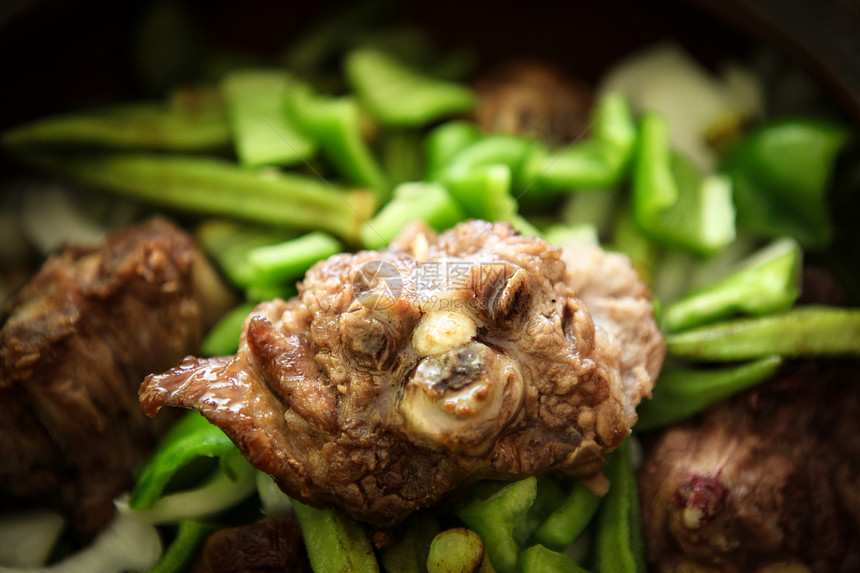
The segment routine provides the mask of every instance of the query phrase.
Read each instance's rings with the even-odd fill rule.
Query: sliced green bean
[[[516,570],[519,548],[513,533],[517,524],[533,504],[537,494],[537,479],[533,476],[505,486],[486,498],[477,496],[456,511],[457,516],[471,529],[479,534],[484,543],[491,562],[500,573],[510,573]]]
[[[101,188],[160,206],[200,214],[234,217],[267,224],[313,230],[324,230],[351,242],[356,242],[361,227],[373,211],[374,203],[372,195],[365,191],[338,190],[314,178],[295,174],[247,171],[230,162],[211,158],[146,154],[104,154],[80,156],[36,154],[27,153],[24,158],[43,168],[81,183]]]
[[[207,94],[185,91],[183,95],[176,97],[177,104],[149,103],[126,104],[88,112],[51,117],[15,128],[3,134],[3,144],[11,148],[34,146],[87,146],[120,149],[161,150],[167,151],[200,152],[230,149],[230,132],[222,101]]]
[[[666,338],[669,354],[679,358],[708,361],[730,361],[752,359],[776,354],[789,357],[833,356],[842,355],[860,355],[860,309],[850,309],[816,306],[796,307],[784,313],[756,318],[737,319],[670,335]]]
[[[752,362],[725,369],[692,369],[667,367],[662,370],[654,390],[652,399],[644,401],[637,409],[639,417],[635,427],[636,431],[643,431],[675,424],[734,394],[763,382],[773,376],[784,361],[780,356],[769,356]]]
[[[221,82],[221,90],[226,101],[236,152],[241,164],[247,167],[257,167],[275,165],[292,165],[310,160],[316,151],[316,142],[302,134],[285,112],[283,102],[292,79],[284,72],[279,70],[241,70],[229,74]]]
[[[300,525],[311,566],[314,571],[329,573],[374,573],[380,570],[372,547],[362,527],[336,509],[329,506],[324,509],[316,509],[293,500],[292,506]]]
[[[213,525],[192,520],[182,520],[179,525],[176,537],[156,564],[146,573],[180,573],[189,570],[198,551],[209,536],[218,529]]]
[[[514,537],[519,546],[525,546],[536,530],[557,507],[563,503],[566,496],[565,492],[557,480],[549,476],[541,476],[537,482],[537,493],[534,501],[524,516],[519,520],[514,529]]]
[[[538,543],[552,549],[561,551],[573,543],[589,524],[599,508],[601,499],[591,493],[583,485],[576,483],[572,488],[566,499],[546,519],[534,533],[534,540]]]
[[[351,51],[346,60],[346,75],[362,103],[379,122],[385,125],[404,127],[417,127],[453,115],[470,111],[477,103],[476,98],[469,89],[459,84],[428,76],[399,60],[393,55],[369,48],[364,48]]]
[[[441,532],[433,539],[426,564],[428,573],[496,573],[488,557],[482,540],[475,532],[462,528],[455,528]]]
[[[426,573],[431,544],[440,530],[438,522],[432,515],[426,514],[412,515],[409,520],[403,537],[392,546],[383,548],[380,553],[380,562],[385,573]]]
[[[645,565],[641,518],[636,479],[632,464],[629,440],[625,440],[609,459],[606,471],[611,484],[609,492],[603,500],[601,510],[598,515],[594,549],[595,565],[594,569],[601,572],[624,573],[644,573],[646,569]]]
[[[519,557],[518,570],[521,573],[587,573],[587,571],[565,555],[549,549],[541,545],[535,545],[522,552]]]
[[[667,306],[664,315],[664,327],[670,331],[675,331],[705,324],[738,313],[762,315],[789,309],[800,294],[801,249],[794,240],[787,238],[776,242],[747,260],[740,269],[712,286],[697,291]]]

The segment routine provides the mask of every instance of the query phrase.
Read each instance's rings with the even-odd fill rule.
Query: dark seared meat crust
[[[650,391],[664,355],[663,341],[653,320],[649,294],[623,257],[588,246],[589,257],[619,257],[613,296],[630,304],[641,319],[632,332],[621,334],[616,316],[598,323],[570,286],[572,280],[560,250],[539,239],[519,236],[509,225],[471,221],[437,236],[426,228],[414,227],[384,251],[337,255],[311,268],[294,300],[262,303],[247,318],[238,355],[209,361],[190,358],[168,373],[149,377],[141,387],[141,407],[152,416],[165,404],[195,408],[228,433],[255,466],[275,477],[286,493],[313,505],[335,502],[356,518],[384,527],[399,522],[414,510],[431,505],[456,487],[479,478],[513,479],[550,470],[593,481],[597,488],[604,455],[620,444],[635,421],[635,404]],[[603,302],[600,287],[583,280],[583,291]],[[446,283],[429,288],[430,272],[446,272]]]
[[[780,571],[847,572],[860,570],[860,403],[856,385],[860,371],[857,364],[807,363],[795,364],[771,383],[715,407],[700,418],[664,432],[648,456],[640,475],[641,497],[649,559],[657,572],[692,570],[736,572]]]
[[[33,279],[9,303],[0,318],[0,404],[0,486],[13,494],[69,509],[77,530],[86,537],[98,530],[113,514],[112,498],[132,484],[131,469],[140,464],[167,420],[154,423],[141,413],[135,390],[146,375],[170,366],[186,354],[197,350],[208,315],[224,308],[196,292],[192,270],[198,267],[192,238],[164,220],[155,220],[137,227],[112,234],[104,247],[70,247],[51,257]]]
[[[298,523],[294,517],[278,518],[269,517],[253,524],[223,529],[209,536],[191,568],[191,573],[311,573],[311,569],[305,549]]]

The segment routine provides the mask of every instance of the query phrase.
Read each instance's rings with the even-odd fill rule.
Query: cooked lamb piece
[[[799,363],[770,383],[713,408],[701,418],[664,432],[647,458],[639,479],[648,556],[656,572],[692,571],[753,572],[791,571],[836,572],[860,571],[860,415],[860,395],[857,391],[858,365]]]
[[[314,266],[301,284],[297,298],[260,304],[247,319],[237,356],[205,360],[188,358],[168,373],[150,376],[141,387],[141,405],[152,416],[164,405],[195,408],[230,435],[253,465],[275,477],[284,492],[314,506],[335,502],[359,520],[387,528],[464,484],[482,478],[509,480],[549,471],[589,481],[596,491],[606,486],[601,471],[605,454],[619,445],[635,422],[635,405],[649,393],[664,356],[664,343],[653,318],[649,294],[623,256],[607,254],[592,245],[573,246],[566,254],[540,239],[520,236],[507,224],[470,221],[438,236],[425,227],[413,227],[386,249],[338,255]],[[605,280],[579,276],[596,271],[612,272]],[[592,313],[579,292],[597,306]]]
[[[593,103],[593,97],[589,88],[583,84],[567,77],[554,67],[542,63],[522,61],[503,65],[476,81],[474,86],[479,102],[475,115],[477,123],[485,132],[518,134],[533,137],[553,145],[562,145],[582,137],[588,130],[589,116]]]
[[[302,539],[301,531],[295,518],[273,518],[269,517],[253,524],[223,529],[209,536],[191,569],[191,573],[240,573],[244,572],[263,573],[311,573],[311,569]]]
[[[102,247],[69,247],[49,258],[35,277],[11,299],[0,317],[0,444],[0,487],[14,495],[67,509],[78,532],[86,539],[108,522],[114,513],[112,498],[132,485],[132,469],[142,462],[167,420],[149,421],[140,410],[136,391],[146,374],[167,368],[189,352],[197,352],[203,331],[230,300],[187,234],[163,220],[154,220],[131,229],[113,233]]]

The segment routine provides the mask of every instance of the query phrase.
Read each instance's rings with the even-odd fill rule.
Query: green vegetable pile
[[[374,43],[337,18],[307,36],[286,55],[289,65],[244,67],[226,72],[216,84],[178,89],[167,102],[135,104],[45,119],[3,134],[3,146],[23,161],[66,180],[146,203],[155,209],[188,214],[199,242],[244,300],[211,331],[202,348],[209,356],[235,353],[243,320],[255,302],[295,294],[295,283],[312,264],[343,250],[383,248],[408,222],[419,219],[440,231],[468,218],[508,221],[521,232],[562,244],[571,239],[601,240],[606,247],[627,253],[656,293],[670,356],[651,399],[642,404],[634,433],[672,425],[772,376],[787,358],[860,354],[860,310],[818,306],[797,307],[804,253],[826,254],[834,236],[828,197],[837,159],[850,142],[851,131],[839,124],[807,119],[761,124],[734,135],[715,172],[707,172],[671,145],[667,118],[656,111],[636,112],[628,96],[614,91],[599,95],[588,135],[560,150],[521,135],[482,133],[469,118],[479,101],[466,84],[451,79],[463,76],[457,57],[426,56],[428,49],[416,36],[377,35]],[[293,512],[300,523],[314,571],[466,572],[645,571],[632,443],[628,440],[608,458],[605,472],[612,484],[605,498],[594,497],[584,486],[545,475],[510,483],[480,483],[458,501],[412,515],[395,545],[374,551],[364,528],[331,507],[320,510],[290,502],[248,463],[220,430],[192,411],[163,440],[120,510],[134,519],[159,526],[171,544],[152,571],[179,571],[187,567],[203,540],[218,527],[260,511]],[[319,62],[339,54],[343,72],[335,89]]]

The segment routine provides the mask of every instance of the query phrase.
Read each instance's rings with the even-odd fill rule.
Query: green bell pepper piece
[[[472,530],[479,534],[483,541],[493,566],[501,573],[510,573],[516,570],[519,548],[514,535],[515,528],[534,502],[537,494],[537,480],[534,476],[506,485],[488,497],[476,496],[465,505],[456,510],[457,516]]]
[[[393,545],[382,549],[380,553],[380,561],[383,571],[390,573],[427,573],[427,563],[432,543],[436,535],[440,533],[440,527],[438,521],[430,514],[415,514],[408,520],[406,531],[401,539]]]
[[[832,356],[843,355],[860,355],[860,309],[849,309],[819,306],[803,306],[781,313],[764,317],[737,319],[669,335],[666,340],[669,354],[677,358],[708,361],[732,361],[759,358],[775,354],[790,357]]]
[[[848,131],[840,126],[815,120],[794,120],[775,123],[761,128],[745,136],[730,153],[725,166],[734,183],[734,199],[737,207],[739,223],[746,229],[767,237],[791,236],[807,248],[824,248],[830,243],[833,233],[828,207],[827,192],[837,157],[848,141]]]
[[[129,506],[135,510],[143,510],[152,508],[173,476],[183,467],[198,457],[222,457],[237,451],[236,446],[220,429],[207,421],[202,415],[195,411],[190,411],[167,432],[143,469],[130,496]]]
[[[378,163],[367,144],[362,137],[360,111],[354,98],[347,96],[336,98],[324,96],[316,93],[306,84],[297,82],[292,84],[286,92],[284,103],[288,118],[301,128],[304,134],[317,142],[328,161],[338,170],[341,175],[353,182],[367,187],[373,190],[379,203],[383,204],[388,197],[389,184]]]
[[[535,532],[553,511],[565,501],[566,493],[557,480],[549,476],[541,476],[537,482],[537,493],[534,501],[524,516],[519,520],[514,529],[514,538],[519,546],[526,546]]]
[[[731,368],[715,369],[694,369],[667,367],[662,370],[650,400],[643,401],[637,409],[639,418],[635,426],[635,431],[646,431],[675,424],[741,391],[754,386],[770,378],[777,372],[784,360],[778,356],[769,356]]]
[[[382,248],[395,238],[405,225],[413,221],[422,220],[436,230],[444,230],[465,219],[465,213],[442,185],[431,183],[422,182],[401,184],[395,189],[393,199],[382,208],[364,227],[361,232],[362,245],[370,249]]]
[[[393,129],[383,132],[381,145],[382,163],[384,170],[390,181],[395,186],[405,182],[422,180],[425,169],[424,162],[423,135],[420,131],[412,129]]]
[[[224,356],[234,354],[238,351],[240,337],[245,320],[253,309],[255,305],[249,302],[240,304],[225,314],[208,332],[201,345],[201,351],[206,356]]]
[[[517,202],[511,193],[511,172],[509,167],[505,165],[481,165],[468,172],[452,172],[441,181],[452,197],[461,206],[468,217],[492,221],[510,221],[517,212]]]
[[[669,331],[676,331],[705,324],[738,313],[754,315],[764,315],[789,309],[800,294],[800,279],[802,252],[798,244],[793,239],[784,239],[774,243],[748,259],[738,270],[712,286],[697,291],[667,306],[664,315],[664,326]]]
[[[285,72],[277,70],[241,70],[229,74],[220,83],[222,93],[227,105],[236,153],[241,164],[247,167],[256,167],[276,165],[292,165],[309,161],[316,152],[317,146],[315,141],[305,136],[287,116],[283,104],[286,93],[292,80]]]
[[[646,571],[644,555],[644,543],[642,537],[642,527],[636,478],[632,464],[629,440],[625,440],[622,444],[611,456],[607,465],[607,476],[611,483],[610,489],[603,501],[597,520],[594,544],[595,570],[602,572],[625,573],[642,573]]]
[[[464,149],[477,142],[481,137],[476,125],[465,121],[451,121],[442,124],[431,131],[428,135],[425,142],[425,152],[427,159],[427,179],[436,179],[455,156]]]
[[[475,107],[477,100],[470,90],[462,85],[428,76],[399,60],[391,54],[368,48],[353,50],[347,57],[345,66],[348,80],[356,92],[360,101],[377,120],[384,125],[403,127],[418,127],[454,115],[470,111]]]
[[[247,253],[248,263],[256,281],[266,284],[274,284],[296,279],[301,277],[314,263],[327,258],[341,251],[343,246],[334,238],[326,233],[316,231],[291,240],[276,244],[260,246],[252,249]]]
[[[635,220],[640,229],[656,241],[671,246],[688,250],[703,256],[713,255],[724,249],[735,237],[735,215],[732,200],[730,179],[722,175],[701,175],[689,160],[670,151],[667,121],[658,114],[649,111],[641,118],[639,149],[635,159],[633,192]]]
[[[294,500],[292,505],[300,526],[310,562],[313,570],[329,573],[348,573],[353,572],[370,573],[379,572],[379,566],[372,547],[362,527],[336,509],[329,506],[324,509],[315,509]]]
[[[506,165],[511,171],[512,186],[520,190],[531,181],[525,181],[523,174],[523,169],[526,163],[540,145],[531,139],[513,135],[491,135],[482,138],[457,153],[448,161],[446,166],[438,172],[434,180],[444,181],[452,177],[462,177],[466,176],[480,166],[493,165]]]

